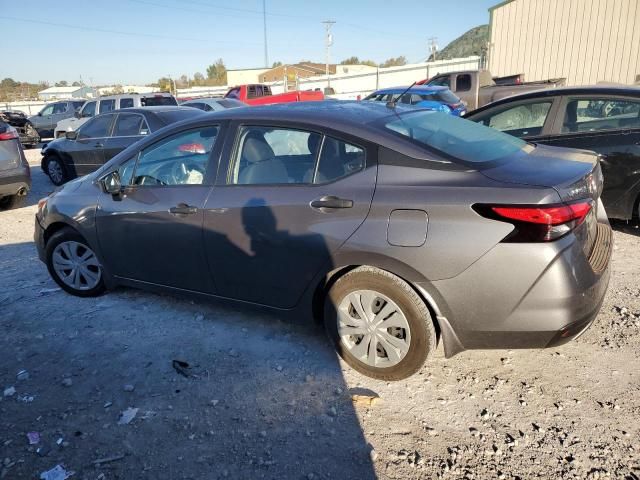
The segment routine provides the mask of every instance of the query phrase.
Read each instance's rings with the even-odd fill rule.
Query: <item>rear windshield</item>
[[[491,128],[452,115],[434,111],[407,112],[384,124],[384,127],[418,144],[435,150],[455,159],[471,163],[482,163],[492,161],[515,154],[521,151],[528,151],[532,147],[524,141]]]
[[[460,99],[454,94],[449,90],[441,90],[443,91],[439,91],[434,94],[435,98],[440,101],[448,104],[452,104],[459,103]]]
[[[196,108],[188,108],[190,109],[178,110],[169,110],[161,112],[156,112],[157,116],[167,125],[176,122],[188,119],[193,117],[205,113],[201,110]]]
[[[178,105],[176,99],[172,96],[153,96],[151,97],[145,97],[141,98],[141,106],[174,106]]]

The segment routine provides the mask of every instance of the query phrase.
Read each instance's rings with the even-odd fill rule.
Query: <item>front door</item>
[[[104,164],[105,160],[104,155],[104,148],[106,140],[110,134],[115,114],[109,114],[92,118],[78,129],[76,139],[71,141],[68,151],[72,159],[72,165],[69,166],[77,176],[85,175],[94,171]]]
[[[640,100],[625,98],[578,97],[566,99],[555,127],[556,133],[544,142],[550,145],[591,150],[602,155],[601,165],[604,177],[604,186],[602,198],[609,216],[616,218],[631,218],[632,210],[640,192]]]
[[[210,159],[216,158],[215,146],[219,131],[218,126],[205,126],[182,131],[163,138],[142,150],[137,155],[121,164],[118,169],[122,184],[126,185],[120,195],[113,196],[106,194],[101,196],[96,217],[98,235],[105,260],[112,273],[119,277],[198,292],[214,293],[215,289],[204,256],[202,238],[203,207],[210,192],[216,165],[210,165]]]
[[[237,127],[236,142],[224,149],[228,166],[206,203],[204,215],[204,240],[207,258],[221,296],[283,308],[294,307],[312,279],[323,269],[331,268],[331,256],[355,231],[366,218],[372,199],[376,178],[375,148],[352,141],[325,136],[321,133],[279,126],[253,125]]]

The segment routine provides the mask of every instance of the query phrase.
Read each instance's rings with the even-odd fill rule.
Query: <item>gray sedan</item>
[[[207,112],[216,111],[222,111],[231,108],[245,107],[248,105],[239,100],[221,97],[205,97],[189,100],[182,103],[181,106],[186,106],[200,109]]]
[[[255,304],[300,318],[315,317],[323,322],[341,357],[358,372],[380,379],[398,380],[417,372],[441,340],[447,358],[466,349],[547,347],[560,345],[582,333],[596,317],[608,285],[612,234],[601,201],[602,177],[596,154],[584,151],[536,146],[481,125],[438,112],[405,109],[366,102],[311,102],[210,113],[171,125],[127,148],[95,173],[70,182],[39,203],[34,235],[40,256],[55,281],[70,294],[92,297],[119,285]]]

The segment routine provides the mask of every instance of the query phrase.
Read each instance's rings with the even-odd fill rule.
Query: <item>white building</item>
[[[57,87],[53,86],[39,92],[38,93],[39,98],[44,101],[75,98],[86,98],[95,96],[95,92],[92,88],[85,86],[77,86]]]

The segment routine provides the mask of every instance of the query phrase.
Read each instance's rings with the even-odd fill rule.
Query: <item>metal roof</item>
[[[67,93],[71,93],[75,92],[84,88],[88,88],[90,87],[82,86],[74,86],[60,87],[56,87],[54,86],[38,92],[38,94],[42,94]]]

